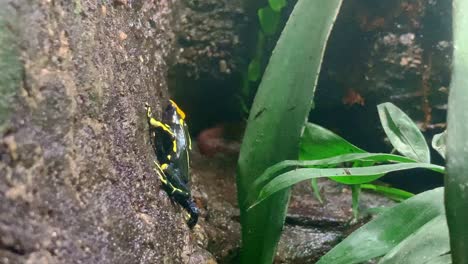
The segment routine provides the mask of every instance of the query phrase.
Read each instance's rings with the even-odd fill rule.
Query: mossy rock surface
[[[6,123],[10,114],[15,94],[19,87],[21,78],[22,70],[19,55],[19,47],[15,40],[14,32],[14,26],[10,22],[14,22],[14,18],[6,11],[9,9],[2,9],[0,12],[0,96],[0,132],[5,129]],[[3,6],[5,1],[0,1],[0,5]]]

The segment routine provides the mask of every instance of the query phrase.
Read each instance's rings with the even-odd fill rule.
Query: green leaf
[[[423,135],[419,129],[407,115],[397,107],[391,103],[384,103],[379,105],[378,104],[378,109],[380,120],[385,132],[393,146],[397,150],[402,154],[419,162],[428,163],[430,162],[430,151]]]
[[[276,177],[269,182],[262,188],[255,204],[259,203],[275,193],[286,189],[302,181],[317,178],[329,177],[340,178],[340,181],[349,184],[358,184],[371,182],[381,177],[390,172],[412,169],[419,168],[424,168],[443,173],[445,169],[441,166],[424,163],[398,163],[400,164],[381,165],[368,167],[346,168],[331,168],[327,169],[307,168],[293,170],[282,174]],[[261,183],[253,187],[255,188],[261,188]]]
[[[349,264],[360,263],[386,254],[407,238],[414,234],[427,223],[431,221],[435,218],[444,214],[443,197],[443,188],[438,188],[417,195],[383,212],[376,218],[354,232],[330,251],[317,262],[317,264]],[[418,264],[424,262],[416,262]]]
[[[259,61],[261,61],[263,57],[264,49],[265,51],[266,39],[265,35],[262,31],[258,31],[257,34],[257,40],[255,51],[256,52],[255,54]]]
[[[423,264],[452,264],[452,260],[451,255],[452,254],[448,253],[447,254],[439,256],[430,260]]]
[[[361,185],[359,184],[353,184],[355,185],[351,185],[352,197],[352,207],[353,217],[353,221],[357,221],[359,214],[359,201],[361,190]]]
[[[373,190],[374,191],[382,194],[392,199],[400,202],[405,200],[414,196],[415,195],[411,193],[400,189],[389,187],[372,184],[362,184],[361,187],[363,189]]]
[[[261,71],[261,66],[260,61],[258,58],[254,58],[250,63],[248,67],[248,80],[252,82],[254,82],[260,79]]]
[[[269,4],[272,9],[277,12],[280,12],[286,5],[286,0],[269,0]]]
[[[366,214],[379,215],[386,211],[390,209],[392,207],[379,206],[381,207],[373,207],[365,209],[364,211]]]
[[[323,200],[320,193],[320,189],[318,185],[317,179],[311,179],[311,185],[314,195],[319,202],[322,203],[323,203]]]
[[[339,136],[332,132],[318,125],[311,123],[307,123],[304,130],[303,134],[301,138],[300,149],[300,160],[314,160],[327,158],[336,156],[348,153],[362,153],[367,152],[355,146]]]
[[[245,202],[254,181],[260,175],[269,167],[280,161],[290,159],[298,159],[298,149],[301,132],[311,107],[318,75],[328,37],[342,1],[338,0],[299,0],[296,5],[276,45],[264,74],[253,103],[242,144],[238,162],[237,183],[242,233],[241,263],[271,264],[275,255],[276,245],[279,240],[285,218],[289,195],[288,191],[279,192],[268,201],[252,210],[248,211]],[[260,191],[253,189],[254,196]]]
[[[268,6],[258,10],[258,14],[260,25],[262,30],[266,36],[271,36],[275,34],[277,32],[279,24],[280,18],[280,13],[274,10],[269,6]]]
[[[379,264],[402,264],[400,263],[415,264],[424,263],[447,253],[450,251],[449,239],[447,223],[444,215],[439,215],[424,225],[412,234],[387,253],[379,262]]]
[[[343,163],[359,161],[371,161],[377,163],[390,162],[411,163],[416,161],[402,156],[397,155],[382,153],[355,153],[353,154],[346,154],[318,160],[288,160],[280,162],[268,168],[261,176],[256,179],[255,184],[258,185],[262,185],[276,177],[279,173],[296,168],[318,168],[335,167]]]
[[[445,160],[446,156],[446,143],[447,131],[444,131],[444,132],[434,135],[432,142],[432,146]]]
[[[468,34],[465,32],[468,27],[468,1],[464,0],[453,0],[453,45],[454,49],[453,54],[453,66],[451,84],[448,105],[447,150],[447,173],[445,183],[446,190],[445,201],[447,212],[447,217],[450,234],[451,250],[453,263],[467,263],[468,257],[468,230],[467,226],[468,212],[468,179],[467,175],[468,171],[468,124],[467,120],[468,92]]]

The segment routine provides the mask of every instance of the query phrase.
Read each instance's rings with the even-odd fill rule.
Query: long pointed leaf
[[[342,0],[299,0],[296,5],[287,23],[273,52],[254,101],[250,114],[239,157],[237,181],[242,230],[241,263],[253,263],[260,264],[272,262],[285,218],[289,194],[286,190],[275,195],[271,200],[252,210],[248,211],[244,204],[253,182],[268,167],[280,161],[290,159],[298,159],[298,149],[301,132],[311,107],[318,75],[327,40],[333,24],[341,4]]]
[[[329,158],[316,160],[288,160],[280,162],[268,168],[255,182],[255,184],[263,184],[271,180],[279,174],[282,171],[289,169],[297,168],[314,167],[319,167],[336,166],[342,163],[349,162],[360,161],[387,162],[392,162],[411,163],[416,161],[402,156],[397,155],[382,153],[354,153],[352,154],[346,154]]]
[[[346,154],[329,158],[317,160],[288,160],[280,162],[270,167],[259,177],[255,181],[248,195],[248,197],[244,202],[246,205],[253,202],[252,199],[255,199],[258,194],[256,190],[257,186],[262,186],[277,176],[282,172],[296,168],[311,168],[335,167],[339,164],[347,162],[361,161],[384,162],[399,162],[408,163],[415,162],[414,160],[401,156],[383,153],[353,153],[351,154]],[[337,178],[332,179],[341,183],[348,184],[347,179]],[[317,200],[321,200],[320,195]],[[317,191],[314,187],[314,191],[317,192]],[[361,182],[364,179],[360,179]],[[369,181],[365,180],[365,183]],[[316,179],[314,178],[310,180]]]
[[[385,195],[385,196],[400,202],[405,200],[414,196],[414,194],[400,189],[389,187],[372,184],[362,184],[361,187],[363,189],[373,190],[374,191]]]
[[[389,172],[405,170],[417,168],[424,168],[436,171],[442,173],[444,172],[444,168],[440,166],[426,163],[401,163],[399,164],[383,165],[367,167],[347,168],[332,168],[326,169],[310,168],[298,169],[284,173],[278,176],[265,185],[261,190],[256,203],[257,204],[269,197],[277,192],[284,190],[302,181],[314,178],[333,177],[341,178],[341,181],[346,182],[349,184],[358,184],[370,182],[375,180]]]
[[[360,263],[384,255],[397,245],[424,225],[436,217],[444,214],[443,195],[443,188],[437,188],[417,195],[381,213],[377,218],[371,221],[354,232],[319,260],[318,264],[349,264]]]

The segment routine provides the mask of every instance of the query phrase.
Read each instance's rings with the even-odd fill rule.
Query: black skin
[[[184,208],[188,213],[189,217],[186,224],[191,228],[195,226],[198,220],[199,210],[192,198],[189,183],[189,160],[190,140],[183,113],[174,102],[170,101],[169,105],[167,106],[162,115],[162,120],[158,121],[152,117],[151,108],[146,104],[148,122],[149,126],[150,139],[158,161],[155,165],[155,169],[158,173],[162,182],[163,187],[170,197]]]

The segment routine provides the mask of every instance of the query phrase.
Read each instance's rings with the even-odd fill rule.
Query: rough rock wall
[[[150,102],[158,112],[166,103],[167,97],[166,77],[167,69],[166,61],[173,51],[174,38],[172,25],[177,5],[175,0],[144,1],[138,0],[91,1],[87,0],[0,0],[0,9],[7,11],[0,15],[2,24],[0,33],[9,34],[18,53],[21,69],[19,82],[15,83],[16,95],[8,107],[8,121],[2,125],[0,141],[0,263],[202,263],[210,260],[210,255],[198,246],[193,233],[187,228],[180,207],[171,203],[151,168],[153,153],[148,143],[144,102]]]
[[[248,43],[246,34],[249,30],[248,18],[242,6],[242,0],[184,0],[185,5],[182,6],[178,20],[175,60],[169,74],[169,82],[172,93],[178,102],[189,115],[190,129],[195,134],[206,128],[221,122],[227,122],[241,119],[241,112],[239,102],[240,87],[242,87],[242,75],[248,64]]]

